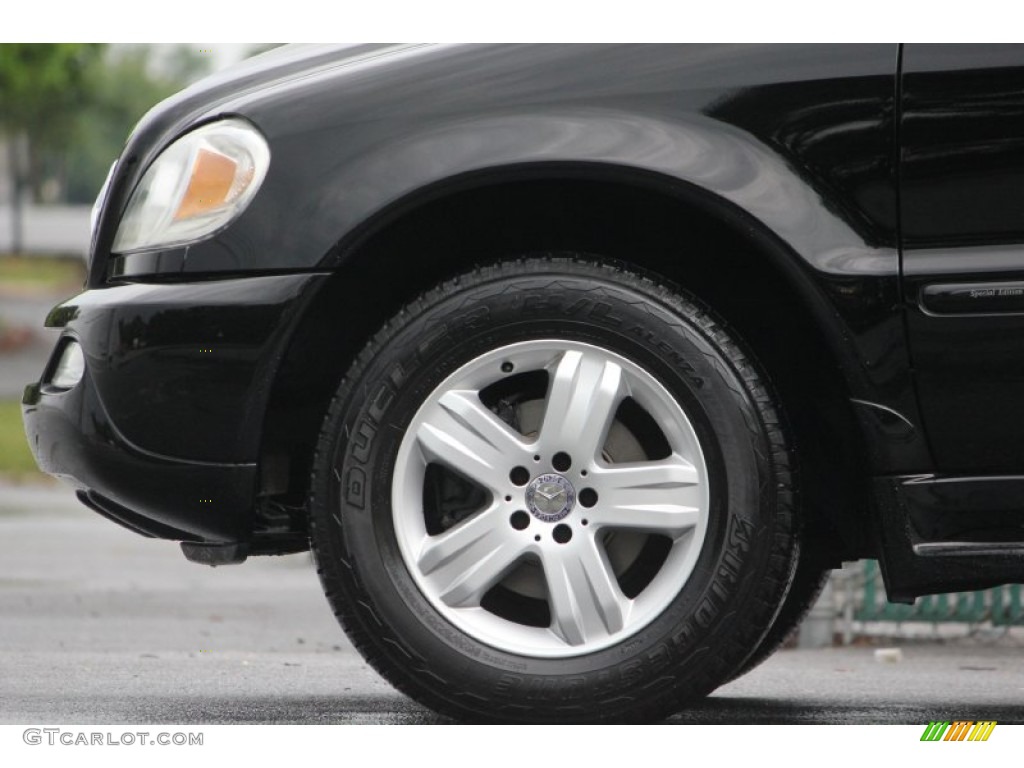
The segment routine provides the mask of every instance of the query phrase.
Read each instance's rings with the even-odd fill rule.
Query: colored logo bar
[[[931,721],[926,727],[920,741],[987,741],[992,732],[997,724],[997,721]]]

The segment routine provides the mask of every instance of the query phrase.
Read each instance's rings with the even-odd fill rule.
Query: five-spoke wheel
[[[704,539],[708,509],[707,472],[698,439],[682,407],[650,373],[611,350],[567,340],[541,339],[498,347],[464,364],[434,389],[414,416],[400,447],[393,477],[392,513],[401,551],[419,587],[443,616],[473,637],[503,650],[538,656],[560,656],[587,653],[625,639],[651,621],[673,600],[691,573]],[[659,550],[658,563],[644,562],[646,573],[624,589],[622,579],[645,548]],[[462,495],[438,502],[432,487],[445,483],[469,486]],[[477,498],[478,508],[467,508],[465,497]],[[538,627],[537,617],[546,610],[549,618]],[[522,599],[501,601],[508,591]],[[647,542],[652,536],[662,539],[659,546]]]
[[[757,369],[713,316],[684,294],[621,268],[567,257],[506,262],[462,276],[423,294],[394,317],[354,361],[326,414],[314,461],[310,501],[311,541],[326,595],[353,642],[370,663],[401,690],[440,711],[459,718],[513,721],[622,721],[661,718],[728,681],[760,645],[790,585],[796,552],[788,449],[774,404]]]

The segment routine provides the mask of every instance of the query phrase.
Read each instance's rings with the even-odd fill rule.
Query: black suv
[[[855,558],[879,558],[891,600],[1021,580],[1024,572],[1024,49],[1013,46],[400,46],[284,48],[207,79],[155,107],[134,130],[98,201],[86,292],[54,309],[46,323],[63,331],[47,368],[23,396],[26,428],[40,467],[74,485],[83,504],[140,534],[179,541],[189,560],[215,565],[312,548],[329,602],[358,650],[398,689],[455,718],[515,721],[649,720],[679,709],[764,660],[803,617],[831,568]]]

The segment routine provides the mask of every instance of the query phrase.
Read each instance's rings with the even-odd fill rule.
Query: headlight
[[[199,128],[181,137],[163,151],[147,170],[132,195],[119,227],[112,250],[121,253],[187,244],[208,237],[224,227],[241,214],[259,189],[269,167],[270,153],[265,140],[255,128],[240,119],[226,119]]]

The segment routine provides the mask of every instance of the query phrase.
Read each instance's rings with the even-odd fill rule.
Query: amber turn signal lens
[[[190,180],[174,218],[178,220],[189,218],[219,207],[228,201],[236,180],[237,164],[230,157],[202,148],[197,151]]]
[[[114,253],[127,253],[197,242],[218,232],[241,214],[255,196],[269,168],[270,154],[266,141],[255,127],[240,118],[227,118],[198,127],[184,134],[163,150],[147,169],[133,192],[120,222],[113,246]]]

